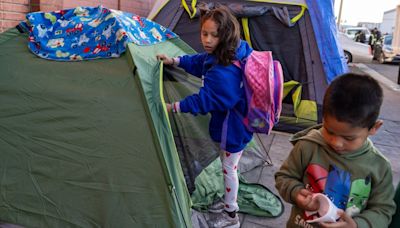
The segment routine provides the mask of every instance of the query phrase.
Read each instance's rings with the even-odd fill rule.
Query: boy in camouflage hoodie
[[[323,108],[323,124],[305,130],[294,135],[291,140],[294,146],[289,156],[282,165],[279,171],[275,174],[276,186],[284,200],[294,205],[286,227],[356,227],[361,228],[366,227],[381,228],[388,227],[396,207],[393,200],[394,192],[391,167],[389,162],[374,146],[368,137],[375,134],[384,122],[378,119],[379,113],[383,98],[383,92],[377,81],[369,76],[349,73],[335,79],[328,88],[324,97]],[[315,223],[311,224],[306,221],[312,218],[306,216],[305,211],[316,211],[319,207],[318,202],[312,199],[312,193],[325,193],[337,207],[343,210],[337,222],[333,223]]]

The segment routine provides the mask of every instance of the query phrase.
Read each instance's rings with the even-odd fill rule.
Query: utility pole
[[[341,18],[343,4],[343,0],[340,0],[340,4],[338,18],[337,24],[338,30],[340,30]]]

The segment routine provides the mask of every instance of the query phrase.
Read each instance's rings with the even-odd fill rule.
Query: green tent
[[[38,57],[28,50],[28,36],[13,29],[0,35],[0,95],[1,99],[0,114],[0,227],[2,222],[33,227],[192,227],[191,207],[203,211],[216,199],[223,195],[222,178],[218,161],[218,145],[212,142],[208,134],[209,116],[174,115],[166,113],[165,102],[171,102],[198,91],[202,81],[175,67],[164,67],[155,57],[158,52],[174,56],[196,52],[179,38],[147,46],[128,44],[126,52],[119,58],[74,62],[49,61]],[[283,205],[279,198],[264,186],[248,183],[242,179],[239,191],[238,201],[242,212],[259,216],[274,217],[280,216],[283,211]],[[262,149],[254,139],[246,148],[239,167],[241,173],[268,162],[267,151]]]
[[[27,36],[13,29],[0,35],[0,95],[1,99],[0,112],[0,221],[31,227],[190,227],[190,199],[183,175],[170,127],[160,94],[161,90],[159,77],[155,77],[162,68],[153,66],[160,64],[154,59],[146,59],[151,64],[138,68],[134,64],[140,64],[143,59],[138,57],[144,52],[153,57],[156,50],[161,48],[168,54],[186,53],[191,49],[178,39],[146,47],[139,47],[130,44],[126,54],[120,58],[78,62],[58,62],[41,59],[30,53],[27,47]]]
[[[214,162],[218,155],[218,147],[208,136],[208,116],[172,115],[168,117],[164,103],[179,99],[198,90],[201,84],[200,80],[176,68],[164,67],[156,60],[155,55],[161,52],[172,56],[195,52],[179,38],[148,46],[128,45],[127,52],[119,58],[77,62],[58,62],[42,59],[30,53],[27,47],[27,36],[13,29],[0,35],[0,94],[1,98],[0,115],[0,221],[31,227],[191,227],[191,201],[196,209],[203,210],[217,198],[223,195],[220,163]],[[239,203],[244,212],[259,216],[278,217],[283,211],[283,205],[279,198],[263,186],[250,184],[243,180],[240,187]],[[264,163],[266,153],[254,139],[245,150],[250,159],[242,158],[239,170],[244,172]]]

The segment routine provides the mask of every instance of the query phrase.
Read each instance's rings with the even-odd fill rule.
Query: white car
[[[344,34],[348,37],[353,40],[355,40],[355,35],[356,35],[358,31],[359,33],[360,31],[364,32],[365,36],[365,43],[368,43],[371,33],[368,28],[362,27],[349,27],[344,29]]]
[[[356,42],[344,34],[342,33],[338,33],[338,40],[344,52],[344,53],[347,63],[354,62],[371,62],[373,57],[371,49],[369,45],[364,43]]]

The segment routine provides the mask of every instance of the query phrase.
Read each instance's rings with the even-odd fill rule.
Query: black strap
[[[14,27],[21,33],[25,33],[25,32],[21,25],[19,23],[18,25]]]

